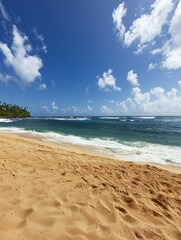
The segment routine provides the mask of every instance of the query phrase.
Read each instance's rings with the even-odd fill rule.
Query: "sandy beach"
[[[125,240],[147,239],[154,240],[176,240],[181,239],[181,173],[180,168],[177,168],[177,173],[173,173],[174,167],[165,169],[147,164],[138,164],[130,162],[118,161],[103,157],[67,150],[55,145],[21,137],[17,135],[2,133],[0,137],[0,240],[67,240],[71,239],[82,240],[90,239]]]

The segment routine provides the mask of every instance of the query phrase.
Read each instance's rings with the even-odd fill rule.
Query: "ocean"
[[[181,117],[160,117],[156,116],[150,117],[146,117],[142,116],[138,117],[112,117],[35,117],[24,119],[0,119],[0,131],[6,131],[16,133],[30,133],[34,135],[40,135],[43,140],[58,143],[68,143],[85,146],[95,147],[99,151],[103,153],[107,153],[116,158],[126,160],[138,162],[149,162],[163,164],[172,164],[181,165]]]

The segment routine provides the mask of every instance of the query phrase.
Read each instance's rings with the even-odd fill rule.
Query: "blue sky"
[[[7,0],[0,2],[0,100],[6,102],[28,107],[32,115],[52,115],[56,116],[71,115],[181,115],[181,18],[181,1],[177,0],[129,0],[125,1],[111,0],[85,0],[61,0],[43,1],[38,0],[14,1]]]

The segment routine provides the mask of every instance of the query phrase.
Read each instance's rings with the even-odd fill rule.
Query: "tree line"
[[[15,117],[30,117],[30,113],[26,107],[21,107],[15,104],[10,104],[3,102],[0,101],[0,117],[12,118]]]

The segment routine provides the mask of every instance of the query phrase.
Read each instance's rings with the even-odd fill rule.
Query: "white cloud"
[[[11,81],[17,81],[17,79],[13,76],[7,74],[1,73],[0,74],[0,81],[4,83],[7,83]]]
[[[133,22],[128,31],[125,33],[124,38],[124,43],[128,46],[132,45],[134,41],[138,40],[139,42],[138,46],[142,46],[154,40],[156,37],[161,35],[163,27],[167,22],[169,14],[172,10],[174,5],[172,0],[156,0],[151,6],[151,8],[150,13],[144,14],[135,20]]]
[[[126,30],[122,20],[126,13],[124,7],[124,3],[119,7],[117,9],[118,14],[114,17],[116,20],[113,19],[114,24],[116,29],[119,33],[118,29],[120,28],[120,34],[118,34],[119,37],[123,42],[125,46],[129,47],[134,44],[138,47],[134,53],[139,54],[143,53],[143,51],[149,47],[150,54],[161,54],[162,57],[160,66],[166,69],[173,70],[181,68],[181,29],[180,25],[181,21],[181,1],[177,0],[155,0],[155,2],[151,5],[149,10],[146,13],[142,14],[138,17],[132,22],[130,27]],[[155,68],[155,65],[150,65],[149,71]],[[114,9],[113,13],[115,14],[116,10]]]
[[[58,105],[57,107],[55,102],[52,102],[51,105],[54,112],[57,112],[59,108]]]
[[[54,80],[51,80],[52,87],[56,87],[54,86],[56,85]]]
[[[43,65],[41,58],[35,55],[30,55],[30,52],[32,48],[30,44],[27,43],[28,39],[29,38],[25,35],[21,35],[19,31],[15,25],[13,25],[13,42],[11,47],[10,49],[6,43],[4,43],[0,42],[0,49],[4,55],[5,56],[5,60],[4,61],[7,66],[13,68],[16,74],[19,79],[18,83],[22,86],[25,87],[31,84],[35,81],[36,78],[40,78],[41,76],[40,69]]]
[[[156,68],[157,64],[158,63],[150,63],[148,67],[148,71],[150,71]]]
[[[110,100],[107,102],[111,103],[115,103],[115,101],[114,100]]]
[[[140,88],[136,87],[132,89],[132,97],[120,102],[118,105],[120,108],[122,114],[133,114],[154,115],[180,115],[181,113],[181,95],[176,88],[172,88],[170,91],[166,92],[163,88],[159,87],[154,88],[147,92],[143,93]],[[178,84],[181,85],[181,81],[179,81]]]
[[[49,112],[49,108],[45,105],[43,105],[43,109],[47,111],[48,112]]]
[[[115,26],[115,28],[119,37],[122,39],[125,33],[125,27],[122,21],[122,18],[126,15],[127,9],[125,8],[125,4],[124,2],[120,4],[119,5],[116,9],[114,9],[112,14],[113,20],[113,22]]]
[[[41,45],[41,49],[44,53],[48,53],[47,46],[45,43],[44,38],[45,37],[41,34],[39,34],[36,28],[33,28],[33,33],[34,33],[36,38],[40,41]]]
[[[7,21],[11,20],[10,19],[9,15],[6,10],[3,4],[0,2],[0,15]]]
[[[130,70],[127,75],[127,80],[134,86],[139,86],[137,74],[136,72],[135,74],[133,70]]]
[[[100,112],[104,114],[108,114],[108,115],[112,113],[112,110],[107,107],[108,106],[103,105],[102,107],[101,105]]]
[[[178,4],[172,19],[170,24],[169,31],[171,37],[170,40],[167,41],[165,45],[166,47],[162,49],[162,51],[164,59],[162,63],[162,67],[168,69],[176,69],[181,68],[181,0]]]
[[[98,85],[100,89],[105,91],[108,92],[111,90],[117,91],[121,91],[121,88],[117,86],[116,85],[116,79],[112,74],[113,72],[110,68],[108,71],[103,73],[103,77],[98,77]]]
[[[55,114],[59,109],[59,107],[55,104],[57,103],[53,102],[49,104],[48,103],[48,107],[47,105],[43,105],[42,108],[48,112],[50,114]]]
[[[154,95],[159,98],[159,97],[163,95],[165,91],[164,90],[164,89],[160,87],[158,87],[151,89],[150,92],[153,96]]]
[[[178,84],[181,89],[181,79],[179,82],[178,80]]]
[[[88,100],[88,103],[92,103],[94,101],[92,100]]]
[[[89,85],[87,87],[86,85],[85,91],[87,95],[88,93],[89,95],[90,91],[91,86]]]
[[[87,107],[88,112],[91,112],[92,110],[92,108],[89,104]]]
[[[47,88],[45,83],[43,83],[39,85],[38,89],[41,90],[45,90]]]

